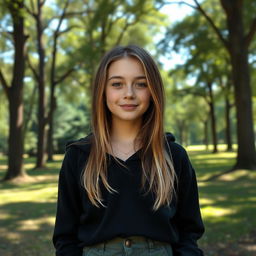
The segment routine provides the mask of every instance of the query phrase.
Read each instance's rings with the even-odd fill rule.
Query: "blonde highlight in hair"
[[[137,58],[143,66],[151,95],[151,101],[148,110],[144,113],[143,118],[142,126],[136,138],[141,141],[141,156],[142,171],[141,190],[145,189],[146,181],[150,185],[146,193],[152,191],[155,196],[155,202],[152,210],[156,210],[163,205],[169,204],[171,201],[175,192],[174,185],[176,178],[170,150],[165,150],[164,143],[168,145],[163,126],[164,106],[165,106],[164,97],[164,89],[161,77],[158,68],[150,55],[143,49],[134,45],[124,47],[120,46],[116,47],[107,53],[102,59],[97,71],[92,88],[92,134],[90,138],[91,148],[89,156],[86,163],[82,177],[82,183],[87,192],[89,200],[97,207],[104,206],[99,183],[100,179],[107,190],[111,193],[118,192],[111,187],[107,181],[107,152],[112,152],[110,141],[111,127],[111,114],[106,104],[105,93],[105,88],[107,80],[108,69],[112,62],[124,57],[128,57]]]

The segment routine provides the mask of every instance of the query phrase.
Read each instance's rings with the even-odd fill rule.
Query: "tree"
[[[46,148],[47,134],[46,127],[47,123],[46,108],[45,82],[45,47],[43,39],[43,33],[46,27],[43,25],[42,16],[42,10],[46,0],[36,0],[36,8],[33,3],[35,2],[31,1],[31,9],[26,6],[26,9],[31,16],[35,19],[36,24],[36,28],[37,38],[36,37],[38,56],[39,56],[38,65],[38,71],[32,67],[36,79],[38,83],[38,90],[39,94],[38,101],[38,132],[37,151],[36,168],[44,167],[46,160]]]
[[[215,94],[217,90],[216,78],[221,74],[223,74],[223,66],[220,60],[219,54],[221,54],[220,48],[220,44],[211,40],[211,36],[209,33],[209,25],[201,19],[200,15],[194,13],[194,15],[186,18],[173,26],[168,30],[166,35],[160,44],[163,49],[168,49],[169,40],[173,42],[173,50],[181,52],[182,49],[186,49],[186,59],[185,63],[177,66],[175,70],[183,70],[185,77],[181,79],[194,79],[193,86],[189,86],[186,84],[179,89],[179,93],[184,96],[187,94],[192,94],[195,96],[203,97],[209,108],[209,117],[211,121],[211,126],[212,142],[214,146],[214,153],[218,151],[217,146],[218,142],[217,135],[217,128],[215,110]],[[177,75],[177,72],[172,72],[173,75]],[[206,120],[209,118],[202,118],[202,120]]]
[[[63,9],[61,9],[62,13],[57,17],[53,17],[50,19],[43,17],[42,12],[43,13],[45,1],[41,0],[37,0],[37,6],[36,8],[31,0],[31,7],[26,6],[27,12],[34,18],[36,26],[36,37],[37,51],[39,58],[38,70],[34,68],[31,62],[29,61],[30,68],[34,74],[34,77],[38,84],[39,91],[38,104],[38,129],[37,152],[37,157],[36,168],[44,167],[48,156],[48,159],[52,160],[53,148],[53,116],[57,106],[55,91],[56,86],[69,76],[74,71],[74,67],[71,67],[61,73],[61,75],[57,76],[57,64],[58,42],[59,37],[65,33],[70,31],[73,27],[69,27],[62,30],[61,29],[63,22],[67,15],[67,9],[71,0],[66,0]],[[52,35],[53,43],[49,43],[51,50],[50,59],[51,64],[50,68],[47,67],[46,62],[47,52],[46,52],[44,40],[47,35],[44,33],[49,26],[52,20],[57,21],[56,29],[53,29]],[[49,81],[50,89],[49,101],[47,101],[46,88]],[[46,78],[46,74],[49,69],[50,80]],[[47,108],[47,102],[49,102],[49,108]]]
[[[232,78],[234,89],[236,113],[237,125],[237,141],[238,147],[236,163],[232,169],[233,170],[242,168],[247,169],[256,169],[256,161],[255,138],[253,130],[252,99],[252,94],[250,80],[250,72],[248,58],[249,47],[256,32],[256,6],[255,1],[231,0],[205,1],[201,4],[196,0],[194,0],[195,5],[194,6],[184,1],[177,1],[181,4],[185,4],[190,6],[196,10],[207,20],[220,41],[223,45],[229,55],[232,68]],[[213,6],[217,6],[218,2],[224,12],[225,16],[226,27],[222,27],[217,21],[218,14],[212,18],[207,13],[209,5],[211,6],[210,11],[212,11]],[[209,4],[206,6],[203,4]]]
[[[23,133],[23,84],[25,68],[25,43],[27,38],[24,31],[24,1],[20,0],[15,0],[11,1],[6,1],[4,2],[11,16],[12,20],[13,31],[11,33],[13,37],[14,53],[14,62],[12,72],[12,76],[11,85],[8,84],[8,82],[3,73],[0,69],[0,80],[4,90],[8,99],[9,107],[9,132],[8,147],[9,145],[8,154],[8,169],[6,174],[3,180],[9,180],[20,176],[24,176],[25,172],[23,166],[23,152],[24,148]]]
[[[220,30],[214,29],[227,49],[230,55],[232,67],[233,82],[234,86],[237,123],[237,132],[238,148],[237,161],[234,167],[238,169],[244,168],[249,169],[256,169],[256,153],[253,126],[252,103],[252,97],[250,81],[250,75],[248,59],[248,52],[250,44],[256,32],[256,14],[254,17],[248,33],[245,32],[243,12],[244,5],[244,1],[240,0],[221,0],[222,7],[225,11],[227,19],[228,39],[224,39],[222,35],[218,31]],[[205,17],[210,17],[206,15]],[[213,27],[217,26],[212,25]]]
[[[252,101],[252,96],[250,80],[250,73],[248,59],[248,55],[249,47],[256,32],[256,20],[255,11],[252,12],[253,9],[256,10],[255,2],[249,1],[245,4],[243,0],[218,0],[225,11],[228,36],[226,38],[221,31],[214,22],[214,21],[206,12],[198,1],[194,0],[197,9],[207,20],[212,27],[219,39],[223,44],[230,56],[232,68],[232,74],[235,96],[235,100],[237,124],[237,139],[238,147],[236,163],[233,169],[256,169],[256,159],[255,138],[253,128]],[[253,17],[251,23],[247,29],[244,25],[244,21],[245,5],[247,9],[250,7],[250,11],[253,13]],[[249,31],[246,33],[246,29]]]
[[[228,70],[228,75],[225,77],[219,77],[219,85],[221,86],[223,93],[224,91],[225,109],[225,121],[226,125],[225,130],[225,135],[227,148],[225,149],[228,151],[233,151],[231,127],[231,119],[230,115],[231,109],[234,105],[232,102],[231,97],[230,98],[231,92],[230,94],[232,87],[231,74]]]
[[[53,33],[53,43],[51,55],[50,81],[50,106],[48,114],[48,118],[47,118],[49,126],[47,142],[47,150],[48,160],[53,160],[53,155],[54,151],[53,144],[54,120],[54,113],[57,107],[57,102],[55,94],[55,90],[57,85],[62,82],[75,70],[74,66],[68,68],[67,67],[65,72],[62,72],[61,76],[57,77],[57,63],[58,43],[59,37],[64,34],[70,31],[75,26],[72,26],[68,27],[61,31],[61,27],[64,21],[66,16],[68,16],[67,9],[69,5],[70,1],[71,0],[66,0],[64,7],[60,16],[58,20],[58,23],[56,28]]]

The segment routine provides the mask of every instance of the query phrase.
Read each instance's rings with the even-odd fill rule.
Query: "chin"
[[[115,119],[123,121],[134,121],[132,122],[137,121],[138,121],[142,119],[142,115],[140,116],[125,116],[127,117],[123,116],[115,116]]]

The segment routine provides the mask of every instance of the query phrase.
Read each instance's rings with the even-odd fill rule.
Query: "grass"
[[[0,184],[0,188],[1,192],[0,197],[0,205],[1,209],[0,214],[0,255],[5,256],[19,255],[22,256],[46,256],[54,255],[54,251],[52,247],[51,240],[55,214],[57,193],[57,184],[58,174],[62,156],[55,156],[56,161],[48,164],[47,169],[45,170],[36,171],[32,169],[34,165],[34,159],[29,158],[25,158],[25,166],[30,177],[31,178],[23,183],[5,183]],[[0,177],[2,177],[6,168],[6,164],[2,164],[0,170]]]
[[[252,238],[250,234],[255,231],[256,223],[256,172],[252,171],[240,170],[233,173],[226,174],[215,180],[209,181],[203,181],[211,176],[224,171],[231,167],[235,161],[235,153],[231,152],[227,153],[222,151],[216,154],[212,154],[197,146],[188,148],[189,154],[197,175],[202,213],[207,232],[199,242],[200,246],[205,249],[205,256],[215,256],[219,255],[226,256],[249,256],[256,255],[256,250],[250,242]],[[27,157],[25,159],[25,166],[30,177],[27,181],[19,183],[0,183],[0,256],[47,256],[54,255],[54,250],[51,241],[55,215],[57,192],[57,187],[58,173],[63,155],[55,155],[55,161],[48,164],[45,170],[36,171],[31,168],[33,168],[35,159]],[[6,171],[6,158],[0,157],[0,180]]]
[[[256,231],[256,171],[241,170],[223,175],[217,179],[211,181],[203,182],[213,175],[218,174],[230,168],[235,162],[235,153],[222,151],[216,154],[202,151],[192,147],[188,149],[190,157],[197,174],[200,197],[201,210],[206,228],[206,233],[200,241],[200,245],[208,249],[208,255],[216,255],[216,247],[220,248],[219,255],[256,255],[256,250],[255,246],[252,248],[244,244],[249,235]],[[223,254],[223,248],[231,251]]]

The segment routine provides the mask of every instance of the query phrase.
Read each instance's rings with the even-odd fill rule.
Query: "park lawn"
[[[61,162],[63,156],[55,156],[56,161],[47,164],[47,168],[42,170],[33,170],[35,160],[30,158],[25,158],[25,166],[30,177],[26,180],[18,183],[10,183],[0,184],[0,255],[3,256],[51,256],[55,255],[54,250],[51,243],[51,239],[54,221],[56,207],[58,174]],[[6,163],[6,160],[1,159],[0,172],[0,177],[1,179],[7,167],[4,163]]]
[[[249,234],[255,232],[256,222],[256,172],[243,170],[224,175],[213,181],[204,181],[213,175],[217,174],[230,168],[234,163],[235,153],[222,152],[215,154],[206,151],[200,147],[189,147],[188,152],[197,175],[202,213],[206,229],[205,235],[199,242],[200,246],[206,250],[206,256],[215,256],[220,255],[225,256],[234,255],[245,256],[256,255],[255,252],[250,253],[247,246],[243,252],[243,243],[250,240]],[[30,158],[25,158],[25,165],[30,178],[24,182],[16,183],[0,183],[0,256],[50,256],[54,255],[54,251],[51,240],[53,228],[56,207],[58,174],[61,162],[63,156],[55,155],[55,161],[48,164],[46,169],[36,171],[32,169],[34,165],[34,159]],[[0,179],[2,178],[7,167],[5,157],[0,157]]]
[[[210,181],[204,181],[212,176],[229,169],[235,162],[235,152],[221,152],[217,154],[213,154],[208,152],[199,152],[192,148],[189,154],[197,174],[200,197],[200,203],[203,217],[206,228],[205,234],[199,243],[204,248],[208,248],[208,255],[240,255],[238,256],[256,255],[256,213],[256,171],[238,170],[235,172],[225,174],[214,180]],[[227,254],[223,253],[224,247]]]

